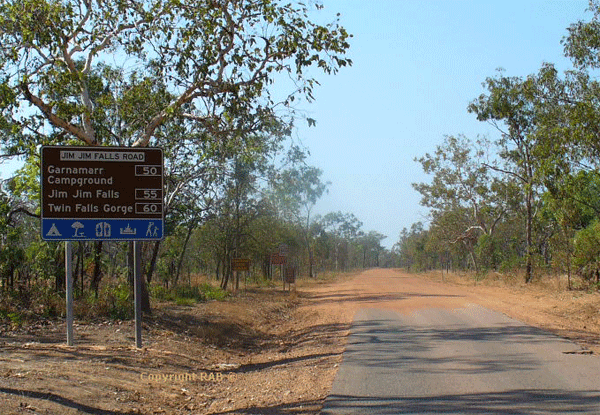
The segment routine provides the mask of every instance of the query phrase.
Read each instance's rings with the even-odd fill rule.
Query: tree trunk
[[[217,282],[220,278],[221,262],[221,259],[217,256],[216,260],[215,275]]]
[[[571,243],[570,239],[566,233],[567,232],[564,233],[567,246],[567,278],[568,276],[567,284],[567,288],[569,291],[572,290],[572,278],[571,274],[572,270],[571,271],[572,261],[572,254]]]
[[[224,290],[227,290],[228,283],[230,278],[230,272],[229,267],[225,264],[223,264],[223,276],[221,284],[221,288]]]
[[[145,278],[148,284],[150,284],[152,280],[153,273],[155,268],[158,254],[160,246],[161,240],[158,240],[154,242],[154,243],[151,260],[146,270],[146,278]]]
[[[149,293],[148,287],[145,279],[141,277],[141,303],[142,313],[149,315],[153,314],[152,313],[150,302]]]
[[[314,269],[313,260],[314,262],[313,254],[312,250],[309,245],[308,249],[309,261],[309,277],[312,278],[314,277]]]
[[[141,308],[143,314],[151,315],[152,313],[149,294],[148,286],[142,270],[141,261],[142,259],[140,258],[140,271],[142,275],[140,275],[141,295]],[[136,260],[135,256],[134,243],[130,242],[128,245],[128,278],[130,282],[132,289],[135,290],[134,269],[134,264]],[[141,242],[138,242],[139,255],[142,256],[141,249]]]
[[[59,252],[60,250],[55,251],[55,253],[62,253],[62,255],[57,258],[57,262],[59,265],[56,270],[55,277],[55,289],[57,293],[65,291],[65,272],[57,272],[61,269],[64,270],[66,265],[64,262],[65,258],[64,253],[65,248],[63,247],[62,252]],[[64,246],[64,244],[60,245]]]
[[[263,258],[262,265],[263,277],[266,279],[271,279],[270,270],[270,257],[267,255],[266,254]]]
[[[177,269],[175,275],[175,285],[179,279],[181,271],[182,265],[189,240],[190,240],[194,228],[193,224],[193,220],[189,226],[188,227],[188,231],[178,260]]]
[[[221,289],[226,290],[229,282],[231,273],[230,268],[231,261],[230,260],[230,250],[229,250],[226,242],[225,241],[225,245],[223,257],[221,258],[222,262],[222,274]],[[226,238],[227,241],[230,238]]]
[[[134,254],[133,241],[129,241],[127,247],[127,277],[129,286],[133,289],[134,287],[134,259],[135,261]]]
[[[532,202],[533,196],[531,186],[529,183],[529,188],[527,189],[526,204],[526,263],[525,282],[530,283],[533,277],[533,268],[532,261],[533,263],[532,252],[532,237],[533,215],[533,209]]]

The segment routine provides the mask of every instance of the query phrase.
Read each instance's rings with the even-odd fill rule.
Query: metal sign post
[[[291,284],[296,284],[296,277],[297,267],[293,266],[294,265],[290,265],[285,267],[284,274],[284,292],[285,290],[285,285],[287,282],[289,290],[291,291]]]
[[[73,340],[73,283],[72,260],[72,242],[68,241],[65,244],[65,266],[66,288],[66,322],[67,346],[73,346],[74,341]]]
[[[134,292],[135,314],[135,340],[137,349],[142,347],[142,309],[141,304],[142,290],[141,251],[139,241],[133,241],[134,259]]]

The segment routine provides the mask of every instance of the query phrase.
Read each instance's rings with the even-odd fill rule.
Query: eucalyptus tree
[[[417,160],[422,166],[425,173],[433,175],[431,183],[416,183],[412,186],[422,195],[421,204],[431,209],[432,223],[430,227],[430,236],[437,241],[440,251],[449,251],[457,244],[467,248],[476,271],[479,267],[479,260],[476,255],[476,244],[482,234],[493,238],[496,228],[507,212],[507,183],[503,183],[491,170],[487,163],[490,156],[488,148],[490,143],[483,138],[473,142],[464,136],[447,136],[442,144],[438,146],[433,154],[428,153]]]
[[[538,99],[537,78],[533,75],[524,79],[520,77],[506,77],[500,71],[496,77],[486,79],[484,85],[488,92],[481,95],[468,106],[468,111],[475,114],[478,120],[490,122],[502,134],[496,143],[499,149],[499,156],[503,162],[489,164],[490,168],[519,183],[522,190],[523,203],[525,210],[525,268],[525,281],[530,282],[533,276],[533,238],[534,220],[539,208],[539,196],[543,186],[544,169],[543,146],[538,133],[540,124],[539,109],[544,103]]]
[[[312,212],[315,205],[322,195],[326,193],[329,182],[324,182],[321,180],[322,170],[313,166],[308,166],[301,161],[296,165],[277,173],[272,182],[272,188],[273,198],[281,213],[284,219],[289,220],[299,225],[303,230],[305,248],[308,256],[309,268],[309,276],[314,277],[313,265],[314,267],[313,249],[312,245],[313,241],[313,235],[311,231],[312,226]]]
[[[575,246],[575,238],[578,232],[591,226],[600,215],[600,174],[596,171],[581,170],[575,174],[561,174],[548,178],[548,189],[543,196],[543,213],[551,222],[555,223],[559,231],[553,241],[558,247],[555,252],[556,262],[562,266],[566,267],[568,278],[568,287],[571,288],[572,263]]]
[[[394,247],[394,251],[398,253],[400,266],[409,270],[423,270],[428,268],[429,264],[429,253],[427,250],[427,244],[429,237],[429,232],[424,227],[422,222],[416,222],[411,225],[410,229],[404,228],[400,233],[399,240]]]
[[[259,130],[279,116],[275,108],[289,106],[295,98],[311,99],[316,82],[308,69],[313,65],[328,73],[335,73],[341,67],[352,63],[345,55],[350,35],[336,21],[325,26],[310,22],[308,6],[269,0],[217,1],[182,2],[175,0],[133,0],[108,2],[89,0],[3,0],[0,4],[0,69],[3,74],[0,81],[2,141],[8,154],[19,154],[32,150],[28,145],[39,141],[38,133],[49,130],[59,130],[65,140],[70,137],[87,146],[104,144],[99,129],[110,128],[109,135],[119,138],[120,132],[115,126],[102,126],[104,108],[93,100],[92,73],[102,63],[127,73],[138,73],[132,86],[161,84],[165,86],[165,101],[147,103],[142,95],[139,99],[149,107],[135,123],[131,120],[133,146],[151,146],[162,125],[175,118],[190,120],[213,137]],[[294,89],[279,101],[269,88],[281,72],[288,75],[294,80]]]
[[[348,264],[348,252],[350,244],[359,236],[362,223],[353,213],[343,213],[340,211],[327,213],[319,221],[324,231],[332,236],[334,247],[334,267],[337,272],[341,261],[342,269],[346,269]],[[343,252],[339,249],[343,246]]]
[[[381,241],[388,237],[376,231],[369,231],[369,232],[360,236],[358,242],[362,248],[362,268],[375,267],[380,267],[380,254],[386,249],[381,246]]]
[[[549,162],[548,174],[553,177],[557,177],[561,174],[570,175],[582,170],[598,169],[600,165],[600,140],[598,134],[600,130],[600,85],[596,72],[600,67],[600,47],[597,42],[600,37],[600,1],[591,0],[589,10],[594,14],[589,22],[580,21],[571,25],[568,29],[568,34],[563,40],[565,55],[570,58],[574,68],[561,74],[552,64],[545,64],[535,76],[537,83],[535,98],[544,104],[538,106],[540,138],[543,142],[544,156]]]
[[[23,258],[25,253],[21,241],[24,230],[23,221],[19,220],[10,214],[18,209],[19,201],[10,193],[9,184],[6,180],[0,180],[0,287],[4,292],[8,289],[12,289],[14,285],[14,278],[15,272]]]

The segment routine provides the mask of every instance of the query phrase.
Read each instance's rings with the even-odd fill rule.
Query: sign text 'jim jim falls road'
[[[158,240],[163,238],[164,223],[163,218],[163,149],[152,148],[88,147],[44,146],[42,150],[41,187],[41,198],[42,238],[48,240]]]

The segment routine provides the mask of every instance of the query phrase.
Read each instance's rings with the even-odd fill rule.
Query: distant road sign
[[[286,244],[283,243],[279,245],[278,250],[279,255],[282,256],[287,257],[289,253],[289,246]]]
[[[270,255],[270,263],[273,265],[284,265],[286,262],[286,257],[277,253],[274,253]]]
[[[292,266],[288,266],[285,268],[284,277],[284,283],[292,284],[293,282],[295,285],[296,275],[296,271],[297,273],[296,267]]]
[[[232,267],[232,271],[249,271],[250,269],[250,263],[251,263],[250,259],[246,258],[233,258],[231,263]]]
[[[92,147],[43,146],[41,152],[41,198],[42,238],[46,240],[158,240],[163,238],[164,229],[163,210],[163,174],[164,166],[162,149],[154,148]]]

